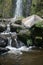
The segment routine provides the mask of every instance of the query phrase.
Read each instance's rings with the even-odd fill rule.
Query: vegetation
[[[39,24],[39,22],[34,25],[37,27],[43,28],[43,22],[42,20]]]
[[[32,30],[31,33],[31,37],[33,44],[34,45],[38,46],[39,48],[39,46],[43,47],[43,21],[41,22],[39,22],[35,24],[31,30]],[[33,30],[33,28],[34,28],[34,29]]]
[[[29,0],[31,1],[27,0],[23,0],[23,15],[24,17],[28,16],[32,14],[37,14],[42,17],[43,17],[43,0]],[[15,5],[16,0],[0,0],[0,17],[5,17],[5,18],[9,17],[13,17],[13,14],[15,10],[16,5],[15,7],[16,3]],[[31,13],[30,11],[31,9]],[[30,4],[29,5],[29,3],[30,3]],[[32,4],[32,5],[31,6],[31,4]]]
[[[0,13],[0,17],[5,17],[6,18],[11,17],[11,13],[12,5],[12,1],[10,0],[0,0],[0,4],[1,2],[0,7],[0,11],[1,9]]]
[[[14,22],[17,24],[21,24],[21,21],[20,20],[27,16],[31,15],[32,14],[36,14],[42,17],[43,17],[43,0],[30,0],[30,3],[29,0],[23,0],[23,17],[19,17],[18,20],[19,18],[18,22]],[[37,38],[38,42],[43,39],[42,34],[43,36],[43,22],[41,22],[36,24],[29,30],[29,31],[24,34],[22,33],[21,35],[21,33],[18,35],[19,39],[25,43],[26,44],[30,44],[28,45],[32,44],[33,41],[33,44],[36,44],[36,40]],[[13,14],[15,10],[15,5],[17,4],[13,3],[17,1],[15,0],[0,0],[0,18],[3,17],[4,18],[8,18],[13,17]],[[11,30],[12,32],[15,31],[19,33],[20,29],[21,31],[22,29],[18,27],[12,27],[11,25]],[[35,39],[35,43],[34,41]],[[29,4],[30,4],[30,5],[29,6]],[[39,31],[40,31],[40,32],[39,33]],[[30,32],[30,33],[29,34],[29,32]],[[30,36],[30,34],[31,34],[31,35]],[[40,39],[40,40],[39,41],[39,39]],[[40,41],[40,43],[41,43],[41,42]]]
[[[42,17],[43,15],[43,0],[32,0],[31,12],[31,14],[36,14]]]

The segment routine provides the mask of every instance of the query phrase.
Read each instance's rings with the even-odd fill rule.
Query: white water
[[[22,51],[28,51],[30,49],[28,48],[24,45],[25,44],[19,41],[18,43],[17,38],[17,37],[16,33],[14,33],[10,32],[10,24],[7,25],[7,30],[2,33],[2,34],[7,36],[8,35],[7,39],[8,37],[8,46],[5,47],[11,50],[7,52],[9,53],[18,54],[22,54],[21,50]],[[16,42],[16,47],[12,47],[11,45],[12,43],[12,39],[13,35],[15,38],[14,39],[15,41],[14,45]],[[12,37],[11,38],[11,36],[12,36]]]
[[[8,37],[8,46],[11,46],[12,41],[11,37]]]
[[[10,51],[7,53],[22,54],[22,52],[21,51],[24,51],[27,52],[28,51],[31,50],[32,47],[31,46],[28,48],[25,45],[24,43],[20,42],[17,41],[17,36],[15,32],[15,35],[12,32],[13,36],[15,36],[15,39],[14,39],[16,44],[16,47],[13,47],[11,45],[12,44],[12,40],[11,37],[8,37],[8,46],[6,48],[10,49]],[[10,34],[10,25],[7,26],[7,31],[9,34],[12,35]],[[17,47],[17,48],[16,48]]]
[[[15,13],[14,17],[16,18],[22,16],[22,0],[17,0],[16,5]]]
[[[18,54],[22,54],[22,51],[26,51],[26,52],[30,50],[31,50],[32,47],[27,48],[24,44],[24,42],[23,44],[20,40],[18,43],[17,38],[17,36],[15,32],[14,33],[10,32],[10,24],[7,25],[7,29],[8,30],[4,31],[5,32],[1,34],[4,35],[8,38],[8,46],[5,47],[11,50],[7,52],[9,53]],[[16,47],[12,47],[11,43],[12,45],[13,43],[12,42],[12,38],[13,36],[15,41],[14,44],[16,43]]]
[[[7,32],[10,32],[10,24],[7,24]]]

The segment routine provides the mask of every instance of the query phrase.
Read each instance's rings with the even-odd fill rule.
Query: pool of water
[[[34,51],[23,52],[23,54],[17,54],[9,53],[2,55],[0,55],[0,65],[43,65],[43,50],[32,50]]]

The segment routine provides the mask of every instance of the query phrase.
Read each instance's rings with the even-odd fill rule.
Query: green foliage
[[[30,45],[31,47],[32,43],[32,39],[28,39],[27,42],[28,47]]]
[[[0,0],[0,18],[1,16],[6,18],[11,17],[11,13],[12,5],[12,0]]]
[[[16,3],[15,5],[16,0],[0,0],[0,17],[7,17],[5,18],[10,17],[12,17],[15,9]],[[32,0],[32,6],[30,5],[31,6],[31,10],[31,14],[36,14],[42,17],[43,15],[43,0]],[[26,17],[27,12],[26,14],[27,10],[28,10],[29,12],[30,10],[29,11],[28,9],[27,5],[28,7],[28,2],[27,4],[28,0],[23,0],[23,16]]]
[[[31,14],[36,14],[42,17],[43,15],[43,0],[32,0],[31,12]]]
[[[41,22],[39,22],[34,25],[37,27],[41,27],[39,28],[43,27],[43,21]]]

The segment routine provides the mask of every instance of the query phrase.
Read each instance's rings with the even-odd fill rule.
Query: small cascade
[[[8,37],[8,46],[12,47],[11,46],[12,41],[11,37]]]
[[[5,47],[8,49],[10,49],[9,53],[13,53],[17,54],[15,53],[20,54],[18,53],[22,54],[21,51],[27,51],[31,49],[29,48],[27,48],[24,43],[22,43],[19,39],[18,41],[17,34],[16,32],[11,32],[10,29],[10,24],[7,24],[7,30],[2,33],[1,32],[1,36],[6,37],[4,38],[8,39],[8,45]]]
[[[16,5],[15,13],[14,17],[16,18],[22,16],[22,0],[17,0]]]
[[[7,31],[10,32],[10,26],[11,25],[7,24]]]
[[[6,38],[8,39],[8,46],[17,48],[21,48],[19,47],[24,46],[24,43],[21,42],[17,40],[17,33],[15,31],[14,33],[10,31],[10,24],[7,24],[7,29],[1,34],[7,37]],[[14,38],[13,39],[13,37],[14,37]],[[12,45],[13,45],[14,46],[12,46]]]

